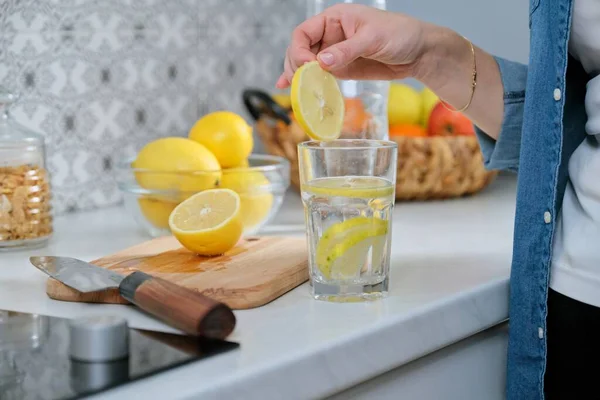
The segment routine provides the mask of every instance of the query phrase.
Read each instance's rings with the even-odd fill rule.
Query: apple
[[[428,134],[432,136],[471,136],[475,135],[474,127],[470,119],[460,112],[452,110],[449,105],[446,107],[442,102],[438,102],[431,112],[428,123]]]

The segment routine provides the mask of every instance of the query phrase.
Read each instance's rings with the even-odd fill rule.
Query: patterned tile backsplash
[[[283,55],[292,29],[305,15],[305,1],[298,0],[0,0],[0,83],[21,96],[11,111],[16,120],[46,136],[48,168],[52,175],[54,206],[57,214],[106,206],[121,202],[121,197],[112,178],[112,166],[122,157],[131,156],[146,142],[161,136],[185,135],[195,120],[205,113],[220,109],[227,109],[241,113],[251,122],[241,102],[241,89],[250,86],[271,90],[281,69]]]

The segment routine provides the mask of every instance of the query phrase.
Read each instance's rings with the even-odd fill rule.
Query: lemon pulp
[[[344,116],[344,99],[335,77],[330,73],[322,69],[316,60],[305,64],[297,69],[292,80],[290,95],[292,109],[296,120],[310,138],[322,141],[330,141],[339,138],[343,126]]]

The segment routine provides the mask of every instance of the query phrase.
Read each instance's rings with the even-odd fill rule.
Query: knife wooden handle
[[[185,288],[159,278],[154,277],[140,271],[136,271],[125,278],[119,286],[120,293],[125,299],[170,325],[181,330],[190,335],[219,339],[224,339],[234,330],[236,320],[232,311],[227,305],[209,298],[199,293]]]

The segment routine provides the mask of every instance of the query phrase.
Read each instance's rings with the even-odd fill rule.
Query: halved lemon
[[[330,141],[339,138],[344,123],[344,99],[335,77],[330,73],[322,69],[316,60],[305,64],[296,70],[292,80],[290,97],[293,112],[296,120],[311,139],[322,141]]]
[[[199,255],[206,256],[221,255],[235,246],[243,234],[243,224],[241,216],[241,203],[240,196],[235,192],[229,189],[212,189],[200,192],[190,197],[178,205],[171,213],[169,219],[169,226],[172,233],[185,248]]]
[[[316,259],[318,269],[326,279],[350,279],[358,276],[365,263],[380,264],[384,251],[388,229],[388,221],[373,217],[356,217],[330,226],[324,233],[317,244]]]

